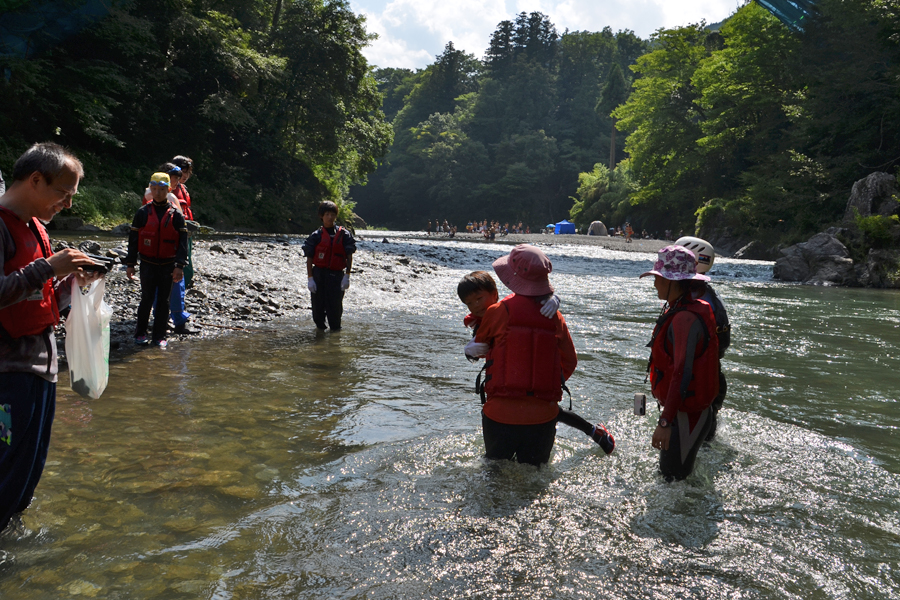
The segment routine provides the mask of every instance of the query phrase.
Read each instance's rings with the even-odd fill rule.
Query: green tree
[[[635,176],[641,187],[632,198],[634,205],[643,205],[651,220],[648,225],[655,228],[679,228],[693,225],[698,193],[697,183],[705,177],[705,163],[696,143],[703,135],[700,124],[705,116],[696,101],[700,94],[692,82],[693,75],[704,59],[711,54],[706,40],[710,36],[703,23],[687,27],[657,31],[651,39],[652,51],[640,57],[632,68],[639,77],[635,80],[632,95],[612,113],[621,129],[630,132],[626,144]]]
[[[613,110],[625,101],[627,94],[627,85],[621,68],[618,63],[613,63],[610,69],[601,97],[597,104],[596,111],[605,116],[611,114]],[[610,147],[609,166],[610,170],[615,169],[616,162],[616,123],[613,117],[610,136]]]

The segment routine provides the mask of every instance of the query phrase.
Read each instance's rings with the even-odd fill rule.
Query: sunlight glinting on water
[[[265,333],[171,347],[166,353],[144,353],[112,366],[111,387],[100,401],[86,402],[61,387],[51,460],[20,533],[0,537],[0,598],[56,597],[261,599],[528,598],[900,598],[900,463],[895,421],[900,378],[895,369],[900,305],[891,293],[784,286],[771,282],[769,264],[720,259],[713,275],[736,329],[724,365],[730,388],[716,441],[701,449],[695,473],[685,482],[663,483],[650,443],[656,411],[640,418],[632,414],[632,393],[645,391],[646,342],[660,307],[650,279],[637,279],[654,257],[583,246],[542,246],[554,262],[553,279],[579,354],[579,367],[570,382],[575,412],[605,423],[617,438],[617,451],[608,457],[583,433],[560,426],[553,458],[545,469],[484,462],[479,405],[472,383],[479,368],[461,355],[468,337],[455,288],[463,273],[489,267],[509,246],[395,239],[390,244],[364,240],[341,334],[316,335],[308,318]],[[395,275],[390,285],[376,286],[370,272],[386,262]]]

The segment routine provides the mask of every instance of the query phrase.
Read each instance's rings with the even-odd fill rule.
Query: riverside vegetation
[[[900,9],[893,1],[821,0],[800,31],[789,29],[756,3],[746,3],[724,22],[660,30],[644,41],[629,31],[558,31],[547,16],[536,12],[500,22],[480,59],[449,44],[425,70],[375,68],[360,53],[370,39],[363,19],[341,1],[301,0],[248,5],[236,2],[160,4],[158,0],[140,0],[115,8],[108,18],[40,55],[26,59],[2,56],[0,168],[7,169],[22,147],[35,140],[53,139],[69,145],[85,159],[88,176],[75,211],[92,223],[110,224],[130,217],[148,173],[164,158],[178,152],[193,156],[198,166],[192,185],[199,219],[213,226],[256,231],[302,232],[312,227],[313,206],[324,197],[339,201],[346,222],[353,208],[370,223],[417,229],[436,216],[460,223],[482,216],[539,227],[568,216],[582,228],[596,218],[615,225],[628,219],[637,230],[697,232],[727,252],[756,239],[769,249],[799,241],[840,221],[852,183],[876,171],[895,172],[900,160],[900,76]],[[888,214],[864,225],[888,240],[899,225]]]

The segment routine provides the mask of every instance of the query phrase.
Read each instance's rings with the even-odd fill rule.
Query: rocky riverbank
[[[273,321],[286,320],[308,320],[312,328],[305,264],[300,247],[303,238],[296,236],[222,235],[196,237],[193,242],[194,284],[186,293],[186,308],[192,315],[192,325],[201,331],[191,336],[170,334],[169,345],[177,345],[190,339],[209,338],[235,331],[260,332],[277,326]],[[354,257],[352,286],[365,286],[389,292],[401,292],[405,281],[425,276],[443,267],[451,268],[457,265],[455,241],[482,242],[485,248],[523,243],[542,245],[589,244],[620,251],[653,253],[670,242],[655,240],[637,240],[629,244],[620,238],[586,236],[508,235],[491,242],[473,234],[461,234],[450,240],[445,236],[404,233],[400,238],[388,232],[358,231],[358,250]],[[113,309],[110,359],[114,360],[135,351],[133,337],[140,292],[139,280],[128,281],[123,266],[119,265],[107,275],[105,300]],[[88,240],[55,232],[54,247],[92,244],[88,251],[97,254],[124,255],[125,241],[118,237],[101,237]],[[413,239],[425,239],[437,243],[405,254],[391,250],[385,245]]]

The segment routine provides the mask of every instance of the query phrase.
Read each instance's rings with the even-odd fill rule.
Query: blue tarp
[[[575,224],[567,220],[563,220],[563,221],[556,223],[554,233],[558,235],[559,234],[575,234]]]

